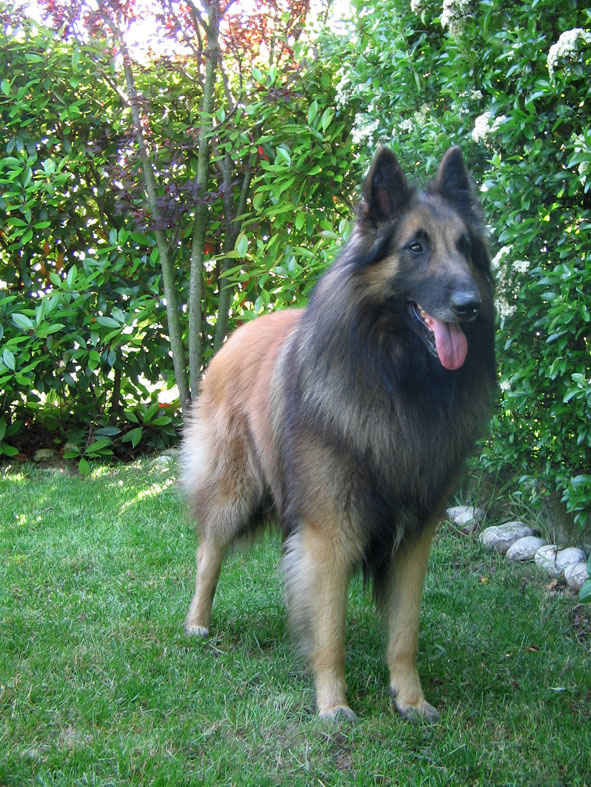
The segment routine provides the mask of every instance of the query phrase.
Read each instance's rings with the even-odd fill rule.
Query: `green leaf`
[[[131,442],[133,449],[141,442],[143,431],[142,427],[138,427],[133,429],[126,433],[122,439],[123,442]]]
[[[248,250],[249,242],[247,235],[242,231],[238,236],[235,245],[235,249],[241,258],[245,256]]]
[[[3,79],[0,83],[0,88],[3,94],[7,96],[10,94],[11,83],[6,79]]]
[[[9,370],[14,371],[15,369],[15,356],[8,348],[4,348],[2,355],[3,363]]]
[[[312,126],[313,122],[316,117],[318,113],[319,108],[318,101],[314,100],[310,105],[307,117],[309,126]]]
[[[96,322],[105,327],[114,328],[120,328],[121,324],[114,319],[110,317],[100,315],[96,317]]]
[[[20,328],[24,330],[29,331],[34,329],[34,324],[30,318],[25,315],[21,313],[14,313],[12,316],[14,323]]]
[[[110,438],[103,438],[96,441],[89,446],[88,447],[85,452],[86,455],[95,455],[101,452],[106,448],[111,446],[112,442]]]
[[[335,113],[335,109],[328,107],[324,112],[321,119],[321,126],[323,131],[325,131],[331,123]]]
[[[291,163],[291,156],[288,149],[282,146],[279,146],[276,151],[277,157],[281,159],[290,166]]]
[[[45,336],[55,333],[66,327],[63,323],[54,323],[43,327],[43,331]]]
[[[118,427],[110,426],[105,426],[107,427],[102,427],[96,430],[95,433],[98,436],[102,436],[111,437],[116,435],[120,433],[120,429]]]
[[[87,460],[82,456],[79,461],[78,467],[80,475],[85,476],[89,475],[91,469],[89,464]]]
[[[579,591],[579,600],[587,603],[591,602],[591,580],[587,579]]]

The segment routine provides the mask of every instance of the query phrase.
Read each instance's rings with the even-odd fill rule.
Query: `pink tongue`
[[[445,323],[431,317],[437,352],[441,363],[447,370],[458,370],[463,364],[467,354],[468,346],[466,338],[461,328],[458,323]]]

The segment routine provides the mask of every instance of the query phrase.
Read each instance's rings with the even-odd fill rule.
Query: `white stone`
[[[485,513],[484,509],[471,506],[455,506],[446,509],[446,516],[464,531],[468,533],[472,532],[484,517]]]
[[[160,455],[152,460],[151,467],[162,469],[165,469],[173,463],[173,458],[167,455]]]
[[[169,457],[175,459],[180,459],[180,450],[176,447],[171,447],[161,452],[160,456]]]
[[[581,562],[569,565],[565,568],[564,573],[565,579],[569,587],[575,591],[579,591],[584,583],[589,577],[588,567],[586,562]]]
[[[463,525],[474,519],[480,522],[483,518],[485,513],[483,509],[472,506],[455,506],[447,509],[446,512],[447,516],[458,525]]]
[[[526,536],[514,542],[509,548],[506,553],[507,559],[511,561],[520,561],[533,560],[536,552],[540,547],[546,544],[545,540],[539,537],[533,536]]]
[[[535,554],[535,563],[539,568],[551,576],[555,577],[559,577],[562,572],[562,569],[556,567],[556,557],[558,550],[557,546],[552,544],[547,544],[547,545],[540,547]]]
[[[37,450],[36,450],[33,456],[33,461],[36,463],[47,463],[55,461],[59,456],[58,452],[56,450],[49,448],[42,448]]]
[[[587,559],[584,551],[578,548],[571,547],[559,550],[556,556],[556,567],[562,574],[568,566],[585,561]]]
[[[516,521],[512,521],[499,526],[492,526],[485,529],[479,536],[479,540],[486,549],[493,550],[505,554],[513,543],[519,539],[528,536],[532,536],[534,531],[523,522]]]

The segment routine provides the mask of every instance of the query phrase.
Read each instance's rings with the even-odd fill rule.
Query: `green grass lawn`
[[[176,466],[154,467],[148,463],[99,469],[88,478],[29,467],[0,470],[0,784],[83,785],[310,785],[591,784],[591,629],[589,613],[565,592],[552,592],[531,566],[515,566],[483,552],[477,543],[444,523],[436,540],[425,590],[419,660],[425,693],[443,716],[437,727],[405,723],[390,709],[383,653],[383,632],[369,595],[360,581],[353,582],[348,621],[348,677],[351,705],[361,718],[356,725],[322,722],[315,717],[312,685],[287,632],[278,570],[279,538],[271,535],[249,551],[236,551],[225,565],[214,608],[213,637],[203,642],[186,638],[182,626],[194,580],[194,534],[176,484]]]

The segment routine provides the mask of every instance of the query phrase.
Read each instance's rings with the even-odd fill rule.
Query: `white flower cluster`
[[[423,9],[424,5],[424,0],[411,0],[410,7],[412,12],[416,14],[420,14]]]
[[[430,110],[428,105],[423,105],[420,109],[414,112],[412,118],[406,118],[400,121],[397,127],[393,128],[393,137],[395,138],[400,133],[410,133],[417,128],[420,130],[427,122],[429,117],[429,112]]]
[[[527,260],[515,260],[512,265],[513,269],[519,273],[524,274],[527,272],[530,266],[530,262]]]
[[[374,145],[374,135],[379,126],[379,120],[375,119],[371,120],[367,115],[360,113],[355,116],[351,136],[351,137],[354,144],[358,145],[366,143],[371,147]]]
[[[507,118],[504,114],[495,119],[490,112],[486,112],[476,118],[474,128],[472,132],[472,137],[475,142],[480,142],[486,145],[490,143],[490,138],[498,129]]]
[[[503,246],[491,261],[491,266],[495,275],[496,283],[496,288],[495,303],[498,315],[503,320],[516,312],[516,305],[512,300],[512,295],[513,289],[510,282],[509,270],[507,265],[500,265],[503,260],[512,250],[512,246]]]
[[[549,73],[552,78],[560,60],[574,61],[579,53],[581,44],[586,45],[591,44],[591,33],[581,28],[574,28],[561,34],[557,42],[551,46],[547,56],[547,64]]]
[[[443,0],[443,6],[440,20],[443,28],[447,28],[451,37],[456,37],[463,32],[464,22],[469,13],[471,0]]]
[[[346,106],[352,97],[354,92],[350,77],[343,69],[339,69],[336,75],[340,77],[335,89],[335,101],[337,108],[342,109]]]
[[[576,154],[584,154],[579,159],[578,170],[580,183],[586,190],[588,182],[591,180],[591,137],[587,131],[585,134],[577,134],[572,137],[572,146]]]
[[[491,260],[491,267],[494,273],[498,274],[501,262],[507,254],[508,255],[512,250],[512,246],[502,246],[497,253]]]

